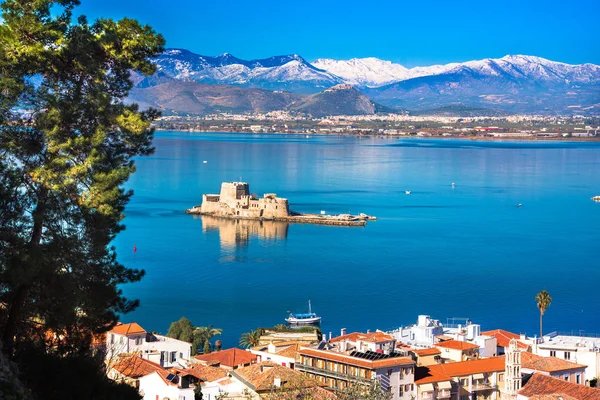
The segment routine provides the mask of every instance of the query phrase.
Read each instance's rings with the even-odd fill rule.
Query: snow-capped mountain
[[[396,63],[375,58],[356,58],[348,60],[318,59],[312,64],[318,68],[327,71],[344,79],[346,83],[361,87],[378,87],[410,79],[447,73],[454,73],[468,68],[483,75],[496,76],[503,75],[508,78],[532,80],[544,82],[559,82],[592,84],[600,82],[600,67],[592,64],[573,65],[552,61],[539,57],[520,55],[508,55],[498,59],[487,59],[458,63],[409,68]]]
[[[457,63],[410,68],[375,58],[344,60],[320,59],[311,64],[298,55],[286,55],[254,60],[243,60],[228,54],[213,57],[200,55],[181,49],[169,49],[155,59],[157,74],[152,80],[132,75],[136,88],[143,89],[162,84],[164,94],[179,92],[177,104],[185,104],[185,84],[211,84],[216,96],[223,91],[240,97],[239,103],[265,101],[265,109],[275,109],[290,100],[281,96],[269,97],[263,92],[236,91],[224,88],[218,89],[215,84],[254,88],[303,94],[314,94],[340,84],[351,85],[383,106],[412,110],[422,110],[451,106],[460,106],[529,113],[600,113],[600,66],[592,64],[571,65],[532,56],[516,55]],[[320,103],[314,98],[310,106],[313,114]],[[197,93],[208,93],[208,88],[196,88]],[[164,86],[166,77],[180,83],[171,82]],[[176,110],[178,105],[170,108]]]
[[[215,57],[199,55],[183,49],[168,49],[154,60],[158,71],[176,79],[213,84],[224,84],[248,87],[256,87],[274,90],[285,90],[312,93],[343,82],[341,78],[315,67],[298,55],[292,55],[276,56],[265,59],[249,60],[242,60],[227,53]]]

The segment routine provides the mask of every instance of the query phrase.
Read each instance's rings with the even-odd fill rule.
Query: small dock
[[[365,226],[367,221],[377,219],[371,215],[366,217],[359,215],[342,214],[337,215],[304,214],[292,212],[290,216],[270,217],[257,217],[249,216],[227,215],[202,211],[200,206],[196,206],[186,210],[186,214],[199,215],[207,215],[220,218],[248,220],[271,221],[276,221],[292,223],[328,225],[341,226]]]

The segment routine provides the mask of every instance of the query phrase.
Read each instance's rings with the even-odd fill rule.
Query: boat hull
[[[321,317],[307,318],[299,319],[291,317],[290,318],[286,318],[285,320],[288,324],[299,325],[305,325],[316,324],[320,323],[321,319]]]

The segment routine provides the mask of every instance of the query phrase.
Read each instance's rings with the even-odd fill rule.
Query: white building
[[[384,390],[389,391],[393,400],[403,400],[415,398],[416,392],[414,382],[415,362],[411,359],[396,351],[396,338],[382,332],[371,333],[359,333],[343,334],[339,337],[314,345],[301,348],[298,352],[299,356],[295,368],[324,383],[332,390],[345,390],[349,385],[358,384],[367,384],[377,379]]]
[[[157,371],[139,378],[139,392],[144,400],[154,400],[158,399],[162,400],[166,399],[173,400],[194,400],[194,385],[191,386],[187,376],[179,376],[168,371]]]
[[[532,346],[532,352],[538,355],[548,357],[555,357],[576,363],[586,365],[585,376],[587,381],[600,376],[600,337],[577,336],[563,335],[552,333],[543,337],[543,341],[539,343],[534,339]]]
[[[467,342],[478,345],[479,349],[479,353],[481,357],[492,357],[497,355],[497,345],[496,338],[491,336],[482,335],[480,325],[474,324],[469,320],[465,318],[460,318],[462,324],[448,323],[444,326],[439,320],[433,319],[427,315],[419,315],[417,324],[398,329],[389,333],[397,340],[418,348],[428,348],[434,346],[438,341],[437,337],[442,335],[449,339]]]
[[[106,357],[109,364],[117,360],[119,354],[136,354],[145,359],[156,363],[166,368],[171,367],[181,367],[186,366],[191,357],[191,344],[189,343],[164,336],[146,332],[138,323],[129,323],[116,325],[111,331],[107,332],[106,339]]]
[[[435,337],[444,333],[444,329],[439,320],[431,319],[431,317],[427,315],[419,315],[417,324],[398,329],[389,333],[397,340],[412,346],[425,348],[424,347],[432,347],[435,341]]]

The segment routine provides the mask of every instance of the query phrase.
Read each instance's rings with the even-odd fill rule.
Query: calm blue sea
[[[429,314],[434,318],[467,317],[486,330],[500,328],[532,335],[538,332],[538,311],[533,297],[541,288],[550,291],[553,301],[544,318],[545,332],[556,330],[600,333],[600,204],[589,199],[600,194],[600,143],[534,142],[506,142],[458,140],[361,138],[346,136],[260,135],[216,133],[157,132],[155,155],[137,160],[137,171],[127,185],[136,192],[126,211],[126,230],[115,239],[120,261],[128,266],[145,269],[147,274],[141,282],[122,286],[126,296],[141,299],[141,306],[122,321],[137,321],[148,330],[166,332],[171,322],[185,315],[196,325],[212,325],[223,329],[224,346],[235,346],[241,333],[260,327],[283,323],[288,310],[305,312],[309,298],[315,311],[323,317],[323,331],[391,329],[416,322],[417,314]],[[289,199],[292,209],[300,212],[361,213],[376,215],[379,219],[359,228],[290,224],[235,223],[186,215],[183,210],[201,202],[202,193],[218,193],[222,181],[247,180],[253,193],[274,192]]]

